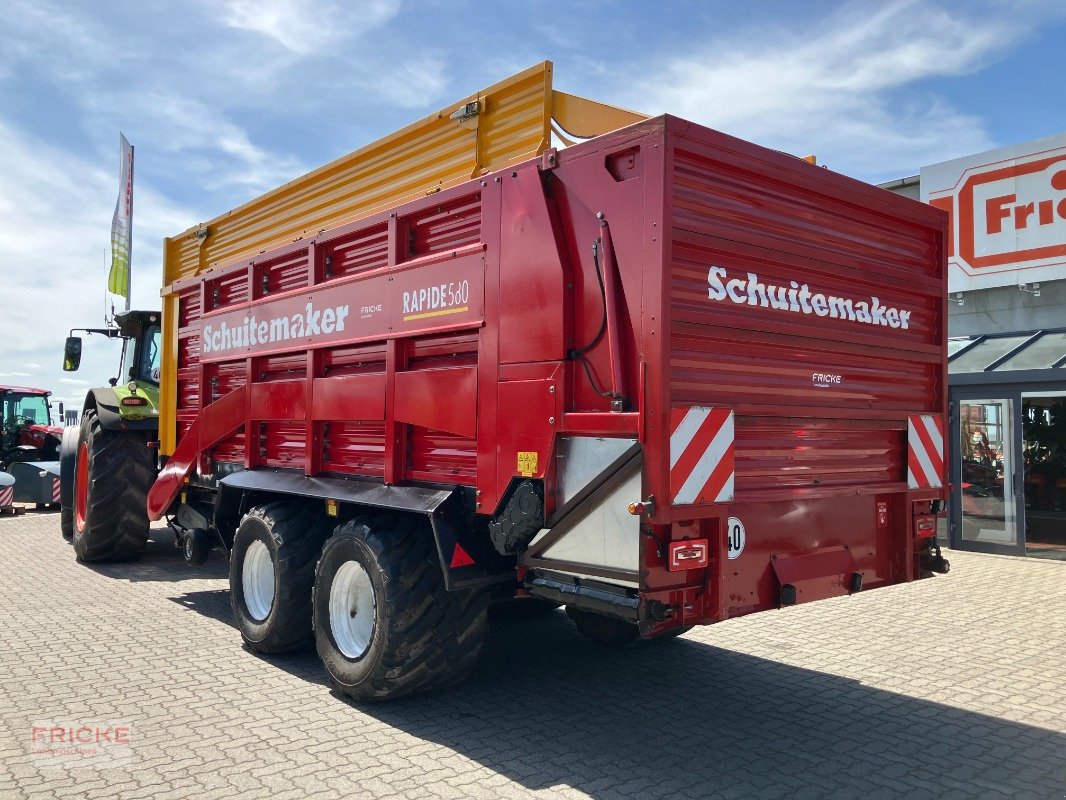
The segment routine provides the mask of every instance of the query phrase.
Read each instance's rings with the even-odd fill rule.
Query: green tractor
[[[89,389],[82,408],[81,424],[64,429],[60,450],[61,525],[64,537],[72,538],[78,559],[86,562],[135,559],[144,551],[150,531],[145,499],[156,474],[161,346],[160,311],[127,311],[116,313],[112,327],[72,330],[65,347],[63,371],[75,371],[80,367],[83,340],[73,333],[100,334],[113,339],[124,339],[119,375],[105,387]]]

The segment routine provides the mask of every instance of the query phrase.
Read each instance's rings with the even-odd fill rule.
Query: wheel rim
[[[256,540],[247,549],[242,569],[242,588],[246,607],[253,620],[260,622],[266,619],[273,605],[275,590],[275,574],[273,562],[268,547],[260,540]]]
[[[376,621],[376,606],[373,585],[369,575],[361,563],[351,560],[341,565],[334,577],[329,594],[329,620],[334,641],[342,654],[351,659],[357,659],[365,654],[373,637]]]
[[[88,449],[86,441],[79,444],[75,478],[75,527],[78,534],[84,531],[87,514],[87,503],[89,470],[88,459]]]
[[[184,547],[185,557],[187,560],[191,560],[193,553],[193,545],[192,534],[185,536]]]

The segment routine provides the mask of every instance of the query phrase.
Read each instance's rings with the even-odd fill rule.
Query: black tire
[[[182,544],[183,558],[189,565],[196,566],[203,564],[209,556],[213,542],[213,537],[209,531],[201,529],[193,529],[184,534]]]
[[[244,516],[236,533],[230,558],[230,599],[237,626],[246,645],[256,652],[267,654],[284,653],[309,647],[313,639],[311,624],[311,598],[316,560],[329,532],[329,518],[322,513],[297,501],[280,501],[253,508]],[[258,541],[265,545],[273,567],[273,594],[268,613],[260,619],[250,611],[243,580],[244,565],[249,548]]]
[[[696,626],[692,625],[685,625],[672,628],[662,633],[656,635],[643,641],[650,643],[665,641],[678,638],[691,630]]]
[[[478,660],[487,630],[488,593],[478,590],[447,592],[432,535],[424,520],[410,515],[384,513],[373,517],[357,518],[339,527],[322,551],[315,575],[313,614],[317,650],[336,689],[359,701],[384,700],[457,683],[468,675]],[[353,561],[363,568],[372,585],[374,623],[362,654],[346,655],[338,645],[330,618],[330,597],[339,569]],[[360,609],[354,608],[351,614],[353,620]]]
[[[85,562],[134,560],[143,553],[149,536],[149,522],[146,505],[147,495],[155,476],[153,451],[147,447],[148,437],[146,432],[104,430],[94,410],[86,410],[83,415],[80,432],[74,485],[73,544],[78,560]],[[81,463],[83,446],[87,458],[88,476],[83,519],[78,513]]]
[[[79,426],[69,426],[64,429],[59,453],[61,484],[61,512],[60,516],[61,532],[64,538],[72,538],[74,533],[74,512],[73,508],[74,478],[80,432]]]
[[[636,642],[639,638],[639,630],[637,624],[567,606],[566,613],[574,622],[579,632],[587,638],[598,644],[609,647],[623,647]]]
[[[493,599],[489,606],[489,621],[492,623],[541,618],[555,611],[561,607],[562,603],[535,597],[502,597]]]

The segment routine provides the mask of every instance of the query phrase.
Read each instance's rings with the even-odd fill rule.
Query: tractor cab
[[[113,325],[106,328],[73,329],[65,344],[63,370],[68,372],[77,371],[80,366],[82,350],[82,337],[72,335],[76,332],[102,335],[109,338],[125,340],[118,376],[108,382],[113,386],[120,382],[143,381],[158,386],[159,380],[161,333],[160,313],[156,311],[131,311],[116,312]]]
[[[10,463],[25,461],[52,460],[57,458],[62,428],[51,425],[51,405],[49,401],[50,392],[40,389],[16,386],[0,386],[0,410],[2,429],[0,436],[0,469],[6,468]]]
[[[160,382],[161,348],[161,316],[159,312],[151,311],[127,311],[116,314],[115,321],[122,337],[126,338],[130,344],[125,350],[119,374],[118,382],[129,381],[145,382],[157,390]]]
[[[125,311],[116,313],[113,325],[106,328],[73,329],[65,342],[63,371],[76,371],[80,366],[82,351],[82,337],[73,335],[76,331],[123,340],[122,354],[117,375],[108,381],[111,389],[91,389],[85,405],[86,410],[102,401],[106,406],[114,406],[119,417],[125,421],[153,421],[157,418],[161,356],[161,316],[159,311]]]

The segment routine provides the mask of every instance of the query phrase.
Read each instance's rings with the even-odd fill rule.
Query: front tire
[[[247,647],[257,652],[267,654],[283,653],[308,647],[312,641],[311,618],[312,585],[316,560],[328,533],[328,517],[298,502],[280,501],[253,508],[243,518],[235,536],[230,561],[230,599],[237,626]]]
[[[313,613],[317,650],[336,689],[359,701],[390,699],[455,683],[466,677],[478,660],[487,629],[487,594],[480,590],[447,592],[431,533],[421,518],[385,512],[375,517],[357,518],[339,527],[323,548],[315,575]]]
[[[74,475],[73,544],[78,560],[84,562],[117,561],[137,559],[143,552],[149,537],[149,522],[146,505],[147,495],[155,476],[153,451],[147,447],[147,435],[138,431],[110,431],[103,428],[95,412],[91,409],[84,412],[80,430]]]

